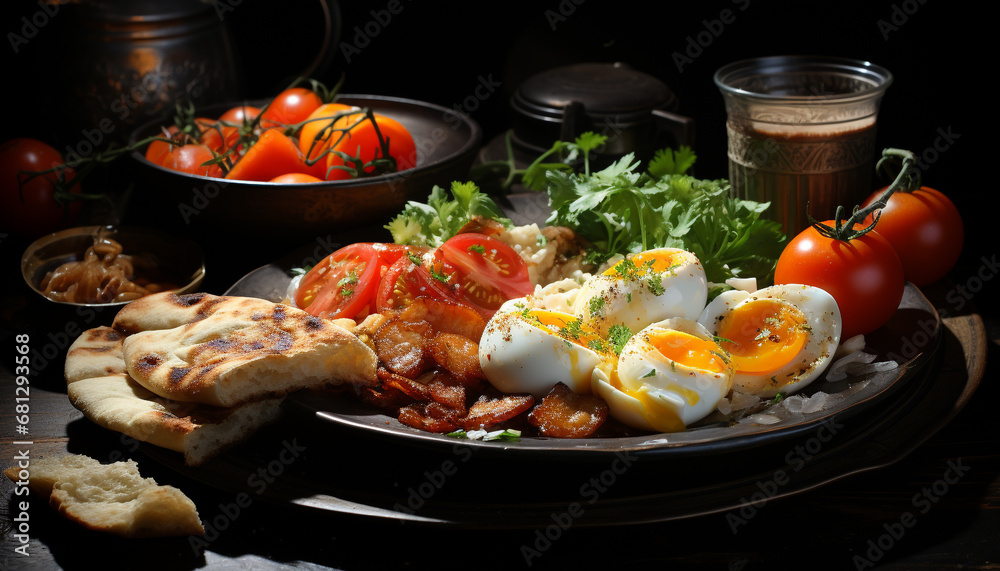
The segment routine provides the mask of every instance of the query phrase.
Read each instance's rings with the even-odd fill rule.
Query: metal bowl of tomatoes
[[[150,157],[144,141],[167,136],[172,119],[157,120],[140,127],[131,135],[132,157],[137,173],[127,215],[159,221],[160,226],[186,229],[193,234],[265,241],[274,237],[303,239],[387,221],[410,200],[424,200],[434,185],[446,186],[465,179],[481,144],[482,130],[472,118],[432,103],[393,97],[343,94],[334,99],[337,105],[359,108],[390,120],[378,123],[383,140],[387,139],[400,168],[392,173],[345,177],[346,168],[329,168],[329,164],[318,164],[307,173],[293,165],[309,154],[309,148],[296,160],[295,153],[304,130],[282,136],[274,135],[282,129],[266,129],[236,162],[223,172],[199,169],[213,155]],[[242,109],[266,110],[268,102],[228,104],[196,111],[197,116],[211,118]],[[372,137],[353,130],[345,152],[363,159],[362,143]],[[224,140],[234,135],[215,129],[210,131]],[[257,155],[252,165],[242,164],[253,152]],[[179,156],[179,149],[167,149]]]

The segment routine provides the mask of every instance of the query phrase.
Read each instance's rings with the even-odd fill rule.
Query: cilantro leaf
[[[389,231],[395,243],[437,247],[456,234],[471,220],[476,217],[492,219],[509,228],[513,225],[499,207],[489,196],[481,192],[476,184],[469,182],[456,182],[451,183],[450,192],[435,184],[425,203],[410,201],[405,205],[403,211],[391,220],[385,227]]]

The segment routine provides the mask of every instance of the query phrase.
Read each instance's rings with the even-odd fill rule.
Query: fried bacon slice
[[[542,435],[558,438],[583,438],[591,436],[608,418],[608,407],[605,401],[596,395],[575,393],[562,383],[558,383],[528,415],[528,422],[539,429]]]
[[[375,408],[396,414],[399,408],[413,402],[413,399],[408,396],[401,391],[392,387],[378,386],[364,386],[359,393],[360,400],[364,403]]]
[[[466,387],[462,382],[445,372],[442,372],[435,375],[426,385],[428,390],[429,398],[434,401],[453,409],[460,411],[463,416],[467,411],[467,394]]]
[[[381,367],[376,370],[377,377],[382,381],[382,387],[387,390],[391,389],[399,391],[414,401],[426,401],[431,400],[429,387],[418,381],[393,372],[387,369]]]
[[[484,429],[495,426],[511,419],[530,409],[534,404],[534,399],[531,395],[523,394],[509,394],[494,396],[483,394],[469,409],[466,415],[458,420],[459,426],[466,430],[473,430]]]
[[[436,433],[443,433],[455,431],[459,426],[460,412],[433,401],[412,403],[399,408],[398,420],[404,425],[424,431]]]
[[[478,343],[464,336],[450,333],[438,333],[428,345],[428,352],[433,361],[467,386],[476,388],[485,378],[479,360],[479,348]]]
[[[486,326],[486,320],[481,314],[471,307],[457,301],[428,297],[420,297],[415,299],[404,309],[398,315],[399,319],[405,322],[427,322],[436,333],[449,333],[463,336],[478,343]]]
[[[428,350],[428,345],[435,335],[431,324],[424,321],[403,321],[399,319],[390,319],[381,326],[375,333],[373,338],[376,354],[387,369],[404,377],[415,378],[427,370],[433,365],[433,361]]]

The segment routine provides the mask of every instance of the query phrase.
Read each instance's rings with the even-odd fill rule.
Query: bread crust
[[[343,383],[372,384],[376,382],[377,355],[346,328],[296,308],[255,298],[202,295],[180,296],[169,292],[145,297],[123,308],[112,325],[115,331],[124,335],[123,354],[128,374],[150,391],[171,400],[229,407],[268,397],[281,396],[296,390]]]

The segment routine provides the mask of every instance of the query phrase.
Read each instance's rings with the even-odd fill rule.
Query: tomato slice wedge
[[[527,266],[518,253],[505,243],[495,238],[480,233],[463,233],[450,238],[436,251],[435,268],[447,277],[453,293],[458,299],[480,309],[487,315],[492,315],[506,300],[526,296],[534,291],[534,286],[530,281]]]
[[[380,283],[376,297],[376,311],[398,311],[404,309],[412,300],[422,296],[455,301],[444,283],[433,277],[423,265],[414,263],[407,254],[398,258],[385,272]]]
[[[295,302],[297,306],[316,316],[332,319],[345,317],[354,318],[370,307],[377,290],[382,267],[377,251],[370,243],[356,243],[344,247],[329,255],[316,265],[303,277],[295,294]]]

